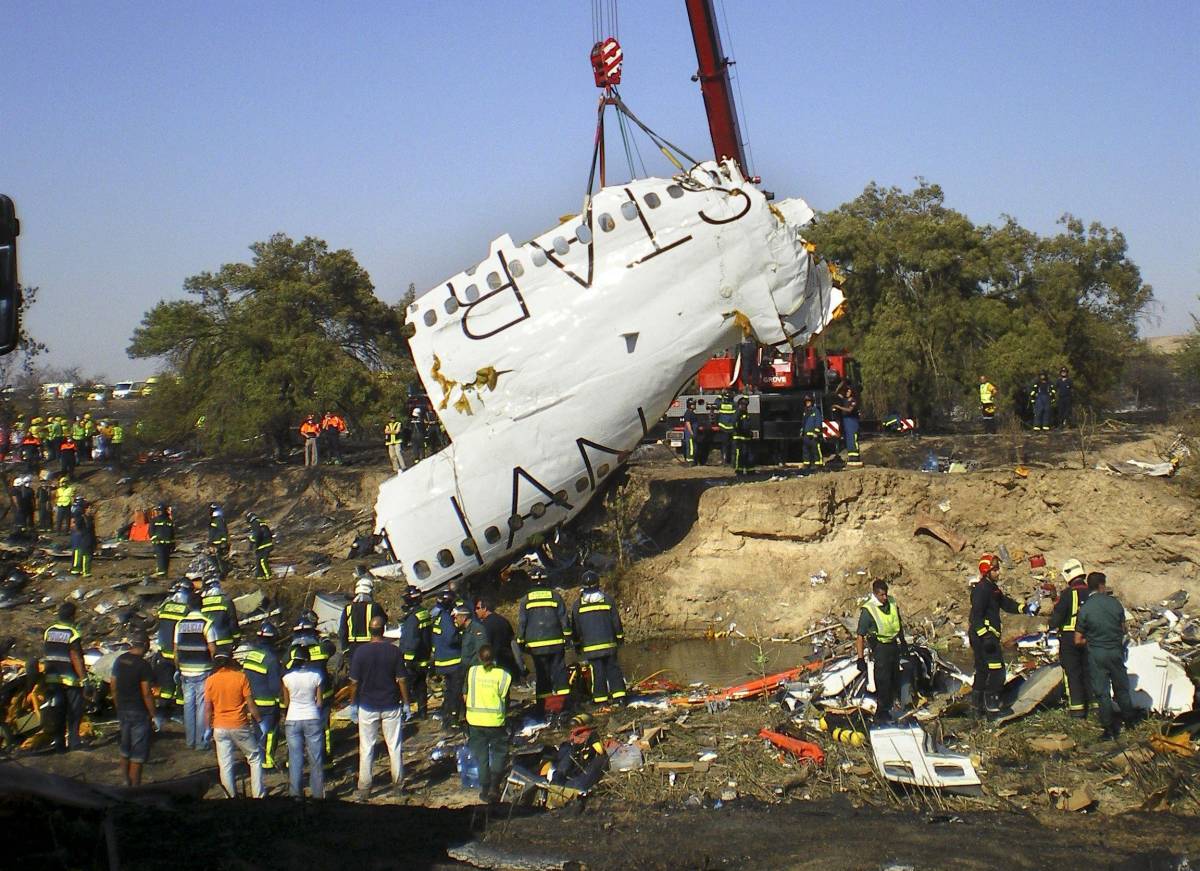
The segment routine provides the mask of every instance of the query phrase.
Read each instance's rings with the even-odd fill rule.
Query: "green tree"
[[[829,338],[852,347],[862,363],[866,407],[873,412],[906,411],[927,421],[942,418],[956,405],[972,409],[978,376],[985,373],[1000,387],[1004,407],[1018,406],[1038,372],[1070,365],[1081,395],[1098,399],[1116,383],[1120,366],[1115,364],[1135,340],[1137,318],[1153,297],[1128,255],[1122,233],[1065,215],[1061,233],[1042,238],[1009,218],[999,227],[976,225],[960,213],[945,206],[943,189],[920,178],[912,192],[869,184],[858,198],[821,217],[806,235],[844,272],[849,314]]]
[[[152,393],[146,415],[147,434],[152,440],[186,441],[197,434],[208,452],[230,455],[257,453],[269,445],[279,457],[285,453],[303,413],[335,409],[346,416],[352,430],[377,425],[391,404],[401,401],[414,370],[403,338],[404,306],[390,307],[375,297],[370,279],[349,250],[331,250],[324,241],[309,237],[297,242],[282,233],[250,246],[252,262],[231,264],[188,278],[183,285],[192,299],[158,302],[135,331],[127,353],[134,358],[163,357],[171,375]]]
[[[1200,383],[1200,319],[1193,315],[1192,317],[1193,325],[1192,329],[1185,339],[1182,346],[1175,356],[1175,365],[1176,369],[1186,384],[1196,385]]]

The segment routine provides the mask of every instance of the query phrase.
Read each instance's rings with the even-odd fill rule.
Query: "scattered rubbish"
[[[1042,736],[1031,738],[1028,743],[1030,747],[1041,752],[1066,752],[1076,747],[1076,742],[1064,733],[1052,733]]]
[[[522,869],[522,871],[562,871],[583,867],[577,862],[569,859],[518,853],[492,845],[472,841],[460,846],[447,847],[446,853],[448,857],[458,863],[484,869]]]
[[[263,606],[265,599],[264,593],[260,590],[256,590],[249,593],[233,598],[232,603],[239,619],[243,619],[257,611]]]
[[[1090,783],[1070,790],[1064,788],[1054,787],[1047,790],[1054,807],[1060,810],[1068,812],[1085,812],[1097,803],[1098,798]]]
[[[967,539],[951,529],[940,521],[925,513],[918,513],[914,519],[914,535],[924,532],[941,541],[948,546],[955,552],[960,552],[966,547]]]
[[[822,663],[816,662],[729,687],[716,693],[699,696],[677,697],[672,700],[675,704],[686,705],[702,705],[712,702],[717,702],[750,699],[764,695],[776,690],[804,674],[818,671]]]
[[[951,511],[952,504],[950,499],[946,499],[940,502],[939,502],[937,507],[944,513]]]
[[[1149,463],[1136,460],[1127,460],[1123,462],[1106,462],[1101,464],[1100,468],[1116,474],[1131,476],[1170,477],[1174,475],[1178,467],[1177,463],[1171,462]]]
[[[276,578],[284,578],[296,574],[296,566],[292,564],[276,565],[272,567],[272,576]]]
[[[1029,557],[1030,569],[1044,568],[1046,565],[1046,560],[1043,554],[1034,554]]]
[[[609,757],[611,769],[620,772],[640,770],[645,762],[641,748],[636,743],[620,745],[610,752]]]
[[[1004,706],[1000,715],[995,718],[996,724],[1002,724],[1026,715],[1041,705],[1053,704],[1061,696],[1062,686],[1062,668],[1058,665],[1043,665],[1026,674],[1016,678],[1007,685],[1002,698]]]
[[[1172,754],[1187,758],[1194,756],[1196,752],[1195,747],[1186,732],[1170,736],[1157,734],[1150,737],[1149,742],[1154,751],[1163,754]]]
[[[1127,651],[1126,669],[1130,677],[1130,689],[1135,707],[1161,714],[1178,715],[1192,710],[1196,690],[1180,659],[1166,650],[1157,641],[1130,646]]]
[[[820,766],[824,764],[825,758],[824,752],[818,745],[789,736],[782,733],[763,728],[757,735],[774,746],[791,754],[802,762]]]
[[[327,565],[318,568],[310,572],[305,575],[306,578],[319,578],[324,576],[332,569],[332,565]]]
[[[914,724],[906,726],[889,726],[873,727],[870,731],[870,743],[877,770],[888,781],[914,786],[943,789],[962,794],[977,795],[982,793],[981,782],[969,757],[940,750],[931,737],[919,726]]]
[[[811,586],[815,587],[826,583],[828,579],[827,571],[821,570],[816,573],[811,575],[809,581]]]
[[[699,753],[698,761],[703,762],[710,762],[715,761],[718,757],[717,751],[712,750],[706,750]]]

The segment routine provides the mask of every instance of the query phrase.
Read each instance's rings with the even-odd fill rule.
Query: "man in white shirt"
[[[304,757],[307,753],[310,774],[309,787],[312,798],[324,798],[324,722],[321,709],[321,674],[307,667],[310,658],[308,649],[302,646],[293,650],[293,668],[282,677],[283,704],[286,710],[285,730],[288,752],[289,796],[295,798],[303,798],[302,780]]]

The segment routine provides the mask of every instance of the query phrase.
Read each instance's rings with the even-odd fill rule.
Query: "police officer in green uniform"
[[[906,645],[901,618],[897,603],[889,598],[889,585],[881,579],[872,583],[872,594],[861,609],[856,638],[857,666],[860,673],[866,673],[865,648],[869,645],[874,666],[875,695],[877,706],[875,717],[877,722],[891,721],[891,709],[898,696],[901,654]]]
[[[73,602],[65,602],[58,608],[56,621],[47,628],[43,635],[43,664],[47,688],[56,694],[59,709],[65,712],[62,732],[52,735],[52,747],[61,752],[77,749],[80,745],[80,725],[84,711],[83,686],[86,674],[81,645],[81,635],[75,623],[76,607]]]
[[[252,698],[260,713],[259,726],[265,739],[263,743],[263,769],[275,769],[273,754],[277,741],[280,708],[282,697],[282,667],[273,646],[280,633],[272,622],[264,620],[257,633],[258,641],[246,650],[235,655],[240,662],[249,684]]]
[[[1087,647],[1073,644],[1079,610],[1089,595],[1084,568],[1078,559],[1070,559],[1062,566],[1062,576],[1068,585],[1056,602],[1049,619],[1049,630],[1058,632],[1060,664],[1063,670],[1064,690],[1070,717],[1086,719],[1090,680],[1087,662]]]
[[[1086,579],[1090,595],[1079,611],[1074,636],[1075,644],[1088,649],[1087,658],[1092,691],[1097,702],[1103,732],[1100,741],[1116,740],[1123,722],[1128,725],[1137,721],[1131,697],[1129,677],[1125,667],[1125,610],[1119,601],[1107,591],[1106,576],[1099,572],[1091,572]],[[1115,715],[1113,707],[1114,696],[1121,718]]]

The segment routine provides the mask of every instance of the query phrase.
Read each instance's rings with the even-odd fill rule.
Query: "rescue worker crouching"
[[[618,610],[613,600],[600,589],[600,578],[596,572],[588,570],[583,573],[580,596],[571,613],[571,624],[574,643],[580,658],[588,663],[591,673],[591,695],[593,703],[602,704],[610,701],[623,703],[627,693],[624,679],[618,660],[618,646],[623,642],[624,634]]]
[[[536,707],[539,716],[558,713],[564,710],[570,690],[565,658],[566,641],[572,635],[565,604],[560,594],[551,588],[546,578],[531,579],[528,573],[518,569],[509,574],[510,583],[532,583],[531,587],[519,604],[516,637],[518,645],[533,658],[535,675]]]
[[[422,606],[420,589],[409,585],[404,596],[405,610],[401,625],[400,647],[409,676],[409,693],[412,718],[426,719],[428,706],[428,676],[433,646],[433,619],[429,611]]]
[[[276,767],[273,756],[277,741],[280,722],[280,707],[282,699],[282,667],[274,647],[279,635],[277,628],[269,621],[264,620],[257,633],[257,641],[247,649],[238,651],[234,656],[241,664],[250,686],[252,698],[260,713],[259,725],[263,740],[263,769],[270,770]]]
[[[865,651],[868,645],[871,653],[877,707],[875,717],[876,722],[889,722],[892,718],[891,712],[899,694],[901,657],[907,646],[898,604],[889,597],[889,587],[885,581],[877,580],[872,584],[872,594],[865,603],[860,612],[856,641],[857,666],[860,673],[867,674]]]
[[[1075,645],[1074,636],[1078,615],[1081,607],[1088,597],[1087,577],[1082,565],[1077,559],[1069,559],[1062,567],[1062,577],[1068,584],[1055,604],[1049,618],[1049,630],[1058,632],[1060,664],[1063,670],[1064,694],[1070,716],[1081,719],[1086,718],[1090,693],[1089,689],[1090,679],[1087,660],[1088,651],[1086,646]]]
[[[1001,646],[1001,611],[1013,614],[1020,613],[1020,604],[1002,592],[998,584],[1000,569],[999,559],[991,554],[982,554],[979,564],[980,578],[972,590],[968,633],[974,657],[974,677],[972,695],[974,709],[980,713],[995,714],[1001,711],[1000,695],[1005,682],[1005,666]]]

